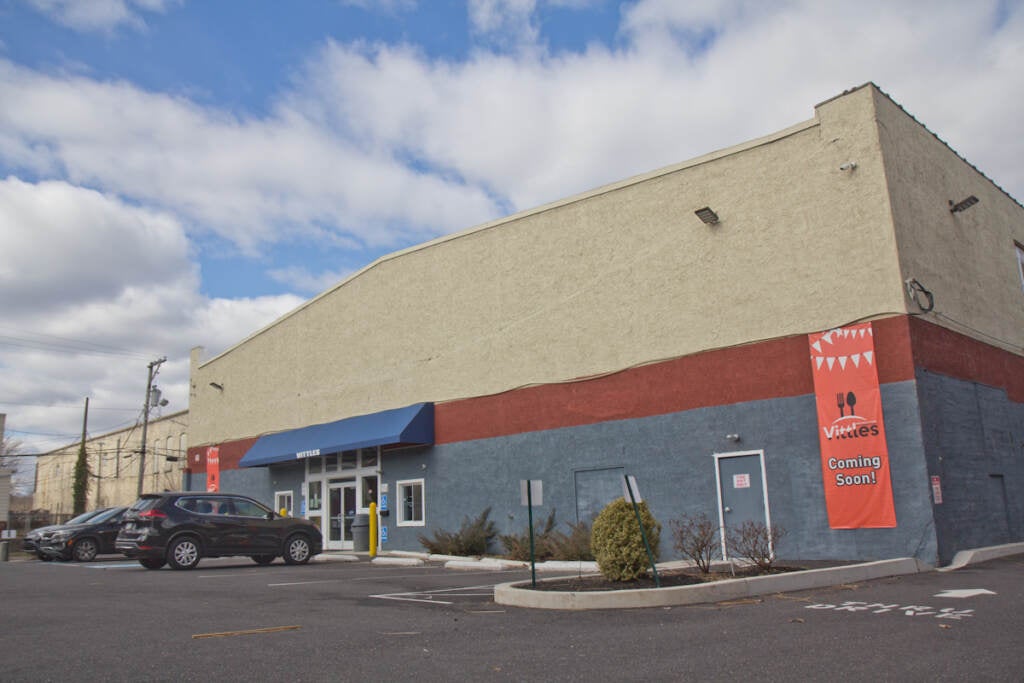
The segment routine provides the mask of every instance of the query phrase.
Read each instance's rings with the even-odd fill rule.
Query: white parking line
[[[400,601],[416,602],[439,605],[451,605],[455,602],[433,598],[435,595],[446,594],[457,597],[493,597],[494,584],[422,591],[412,591],[408,592],[371,595],[367,597],[373,598]],[[482,589],[489,589],[484,593],[468,593],[464,591],[477,591]],[[412,596],[427,596],[425,597],[410,597]]]

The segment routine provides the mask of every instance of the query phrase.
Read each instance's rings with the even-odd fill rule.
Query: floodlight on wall
[[[218,390],[219,391],[223,391],[224,388],[223,385],[216,382],[210,382],[209,385],[210,386]]]
[[[953,213],[962,212],[978,203],[980,201],[975,195],[971,195],[956,204],[951,200],[949,200],[950,212]]]
[[[739,434],[734,433],[732,434],[728,434],[724,437],[728,440],[735,443],[736,442],[740,442],[741,438]]]
[[[713,225],[719,223],[719,217],[711,208],[706,206],[695,211],[695,213],[706,225]]]
[[[857,162],[849,161],[839,166],[839,171],[854,171],[857,167]]]

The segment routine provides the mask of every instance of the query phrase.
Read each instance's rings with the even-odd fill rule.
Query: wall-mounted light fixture
[[[223,385],[216,382],[210,382],[209,385],[210,386],[218,390],[219,391],[223,391],[224,388]]]
[[[857,167],[857,163],[853,161],[849,161],[839,166],[839,171],[854,171]]]
[[[712,225],[719,223],[719,217],[711,208],[706,206],[695,211],[695,213],[705,224]]]
[[[975,195],[971,195],[956,204],[951,200],[949,200],[950,212],[953,213],[961,212],[977,204],[980,200]]]
[[[733,434],[728,434],[724,437],[728,440],[732,442],[739,442],[741,439],[740,435],[735,433],[731,433]]]

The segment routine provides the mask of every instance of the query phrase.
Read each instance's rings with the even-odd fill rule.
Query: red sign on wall
[[[817,406],[821,460],[829,525],[836,529],[873,528],[893,528],[896,523],[880,392],[874,354],[873,331],[871,322],[809,335],[813,377]]]
[[[219,492],[219,447],[208,447],[206,451],[206,465],[207,487],[208,492]]]

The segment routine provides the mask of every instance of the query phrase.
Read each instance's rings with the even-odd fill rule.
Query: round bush
[[[649,561],[632,503],[621,497],[606,506],[595,519],[592,526],[591,547],[594,556],[603,575],[613,581],[632,581],[646,573],[650,567]],[[661,526],[649,511],[646,502],[640,502],[638,506],[654,559],[657,562]]]

